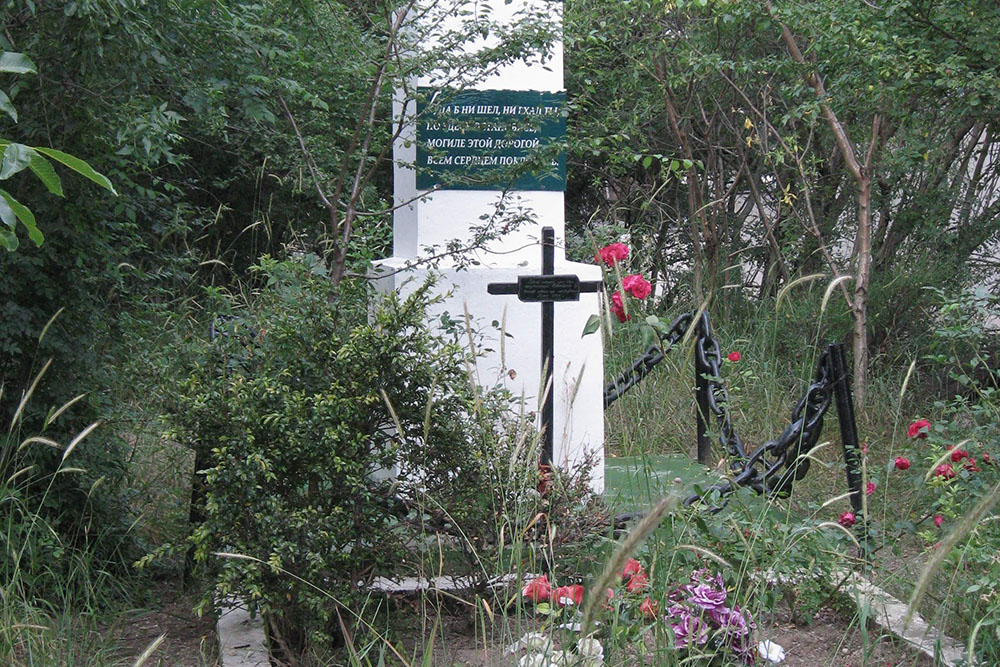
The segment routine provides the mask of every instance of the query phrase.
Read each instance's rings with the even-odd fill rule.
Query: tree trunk
[[[867,302],[871,265],[871,179],[866,168],[858,188],[858,226],[855,245],[856,261],[855,285],[852,312],[853,320],[852,343],[854,359],[853,364],[853,392],[856,405],[864,406],[869,358],[867,335]]]
[[[854,356],[853,392],[857,406],[862,409],[865,399],[869,354],[867,338],[867,299],[871,268],[871,186],[870,165],[875,148],[878,144],[881,119],[878,113],[873,116],[871,141],[863,165],[858,159],[845,127],[827,101],[828,95],[822,80],[817,73],[813,72],[806,77],[808,83],[816,92],[824,118],[833,135],[848,172],[854,180],[857,191],[858,213],[854,253],[856,258],[855,287],[853,297],[849,302],[853,320],[852,341]],[[793,60],[800,65],[808,65],[789,28],[781,23],[782,38]],[[766,5],[773,14],[773,8],[769,0]]]

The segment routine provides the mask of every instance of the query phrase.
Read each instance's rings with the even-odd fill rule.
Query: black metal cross
[[[554,330],[554,302],[579,301],[579,295],[584,292],[598,292],[602,287],[603,281],[581,281],[578,276],[570,274],[554,275],[554,228],[545,226],[542,230],[542,275],[518,276],[516,283],[488,283],[488,293],[495,295],[517,295],[521,302],[541,302],[542,318],[541,362],[544,375],[543,387],[545,392],[541,418],[543,445],[540,464],[551,465],[553,457],[553,420],[554,404],[553,400]]]

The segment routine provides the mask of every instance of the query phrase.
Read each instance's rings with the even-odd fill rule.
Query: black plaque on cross
[[[495,295],[517,295],[521,302],[541,302],[541,363],[544,375],[543,388],[545,392],[541,417],[543,444],[540,464],[551,465],[553,457],[553,420],[554,404],[553,397],[554,333],[554,302],[579,301],[579,295],[584,292],[598,292],[602,287],[603,281],[581,281],[577,275],[554,275],[555,236],[553,227],[543,227],[542,232],[542,275],[518,276],[517,283],[488,283],[488,293]]]

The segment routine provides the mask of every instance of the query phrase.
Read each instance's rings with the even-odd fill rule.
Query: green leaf
[[[20,203],[4,190],[0,190],[0,195],[13,210],[18,219],[28,230],[30,238],[34,241],[36,245],[41,245],[44,241],[44,236],[37,226],[35,218],[29,208]]]
[[[31,149],[25,145],[17,143],[11,143],[6,146],[0,166],[0,180],[5,180],[29,166],[30,162]]]
[[[21,53],[3,51],[0,55],[0,72],[20,74],[33,73],[37,73],[35,65],[28,57]]]
[[[0,227],[0,244],[8,250],[12,252],[18,248],[19,244],[17,236],[12,232],[4,228]]]
[[[0,220],[12,231],[16,230],[17,222],[17,218],[14,211],[4,198],[0,197]]]
[[[601,320],[600,316],[596,315],[591,315],[588,319],[581,336],[581,338],[596,332],[600,328]]]
[[[42,147],[34,147],[35,150],[59,162],[108,190],[113,194],[117,196],[117,192],[109,180],[103,175],[96,171],[86,162],[76,157],[55,149]]]
[[[32,171],[45,185],[51,193],[61,197],[64,196],[60,178],[51,164],[35,150],[31,150],[29,167]]]
[[[7,94],[0,90],[0,110],[12,118],[12,120],[16,123],[18,119],[16,110]]]

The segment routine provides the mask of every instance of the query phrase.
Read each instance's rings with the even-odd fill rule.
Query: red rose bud
[[[954,478],[956,474],[950,463],[945,463],[938,466],[935,471],[935,475],[944,479],[950,479]]]
[[[552,593],[552,600],[560,607],[575,605],[577,606],[582,603],[584,592],[584,587],[579,584],[573,584],[575,585],[559,587]]]
[[[913,438],[926,438],[930,427],[930,422],[925,419],[919,419],[910,424],[907,431],[908,437]]]
[[[626,586],[627,592],[634,593],[644,590],[648,584],[648,576],[643,572],[637,572],[631,576]]]
[[[644,573],[644,570],[640,562],[637,559],[631,558],[627,560],[622,572],[622,578],[626,579],[638,573]]]
[[[551,593],[551,587],[546,575],[542,575],[528,582],[522,589],[522,596],[531,600],[536,603],[548,600]]]
[[[910,466],[910,461],[905,457],[900,456],[895,458],[894,461],[895,468],[902,471],[907,470]]]
[[[611,309],[620,322],[624,323],[630,319],[630,316],[625,312],[621,292],[615,291],[612,295],[611,300],[612,304]]]
[[[646,618],[656,618],[657,614],[657,606],[655,602],[651,600],[648,596],[640,605],[639,610]]]
[[[739,362],[741,359],[741,355],[739,351],[734,351],[727,354],[727,359],[731,362]]]

